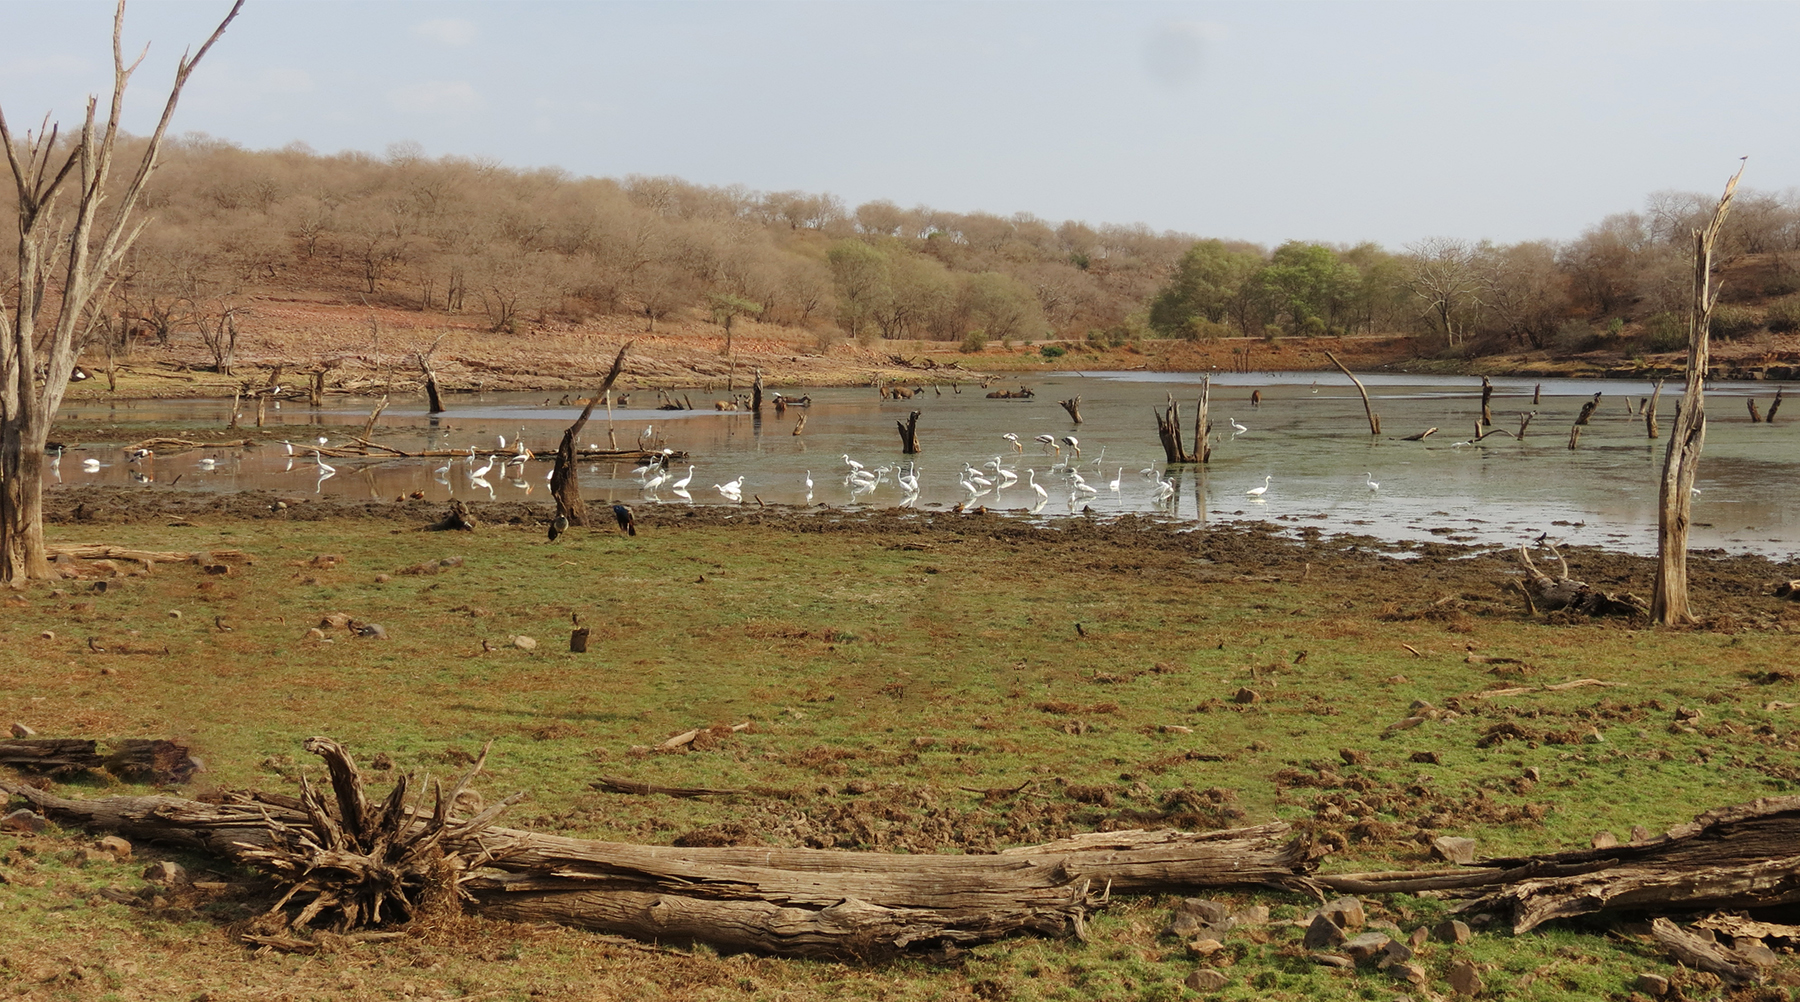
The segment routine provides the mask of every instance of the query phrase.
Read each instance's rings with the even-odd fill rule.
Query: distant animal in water
[[[634,516],[630,508],[622,504],[614,504],[612,507],[616,520],[621,531],[632,536],[636,536]]]
[[[553,542],[562,534],[566,532],[569,526],[569,520],[564,513],[559,512],[551,522],[548,531],[548,539]]]

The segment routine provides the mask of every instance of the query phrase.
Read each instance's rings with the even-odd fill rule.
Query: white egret
[[[1372,472],[1366,472],[1365,475],[1366,485],[1370,491],[1378,491],[1380,484],[1372,479]]]
[[[64,450],[63,446],[58,445],[54,456],[52,457],[50,465],[53,470],[60,470],[60,464]]]
[[[679,491],[686,490],[691,482],[693,477],[694,466],[690,464],[687,475],[673,484],[673,489]]]
[[[324,463],[320,452],[315,449],[315,461],[322,475],[327,476],[335,474],[336,468]]]
[[[328,437],[322,435],[317,438],[318,445],[322,448],[328,445]]]
[[[864,469],[864,464],[851,459],[847,454],[843,454],[842,459],[844,464],[854,471],[859,471]]]
[[[493,468],[495,459],[495,455],[490,455],[487,460],[486,464],[477,469],[473,470],[469,475],[471,479],[476,480],[484,478]]]
[[[210,457],[199,459],[198,465],[201,470],[212,471],[216,466],[216,460]]]
[[[1159,478],[1155,490],[1155,499],[1158,501],[1163,501],[1168,499],[1174,495],[1176,491],[1176,485],[1172,479],[1167,479]]]
[[[1039,496],[1040,500],[1047,500],[1048,494],[1044,487],[1035,483],[1035,469],[1028,469],[1028,486]]]
[[[814,482],[810,474],[810,470],[806,470],[804,478],[804,485],[808,494],[811,495],[814,489]]]
[[[1228,417],[1227,420],[1235,434],[1247,433],[1249,429],[1245,426],[1238,422],[1233,418]]]
[[[1264,495],[1269,488],[1269,485],[1272,480],[1272,475],[1265,476],[1265,483],[1263,486],[1250,489],[1245,492],[1248,496],[1260,498]]]
[[[1117,492],[1121,490],[1121,486],[1123,467],[1121,465],[1114,479],[1111,480],[1108,486],[1111,491]]]
[[[736,479],[728,482],[720,488],[730,493],[741,493],[745,478],[743,474]]]
[[[83,469],[87,472],[97,472],[101,467],[101,463],[99,459],[91,457],[83,460]]]
[[[283,440],[283,444],[286,449],[286,453],[289,457],[294,455],[294,447],[290,440]]]

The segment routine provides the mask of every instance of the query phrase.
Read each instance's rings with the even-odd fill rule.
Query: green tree
[[[739,316],[757,316],[763,312],[762,304],[742,297],[726,294],[712,294],[708,296],[713,321],[723,326],[725,333],[725,342],[722,354],[730,355],[732,348],[732,331],[734,319]]]
[[[1165,337],[1192,337],[1199,321],[1222,322],[1230,315],[1247,279],[1263,264],[1259,255],[1229,248],[1223,241],[1214,239],[1196,243],[1182,256],[1174,274],[1150,302],[1149,327]]]
[[[888,305],[893,295],[887,257],[878,249],[860,240],[844,240],[833,245],[826,254],[837,296],[839,324],[853,337],[858,337],[873,323],[878,312]]]
[[[1295,333],[1318,333],[1341,325],[1360,282],[1357,272],[1341,260],[1335,250],[1320,244],[1290,242],[1275,250],[1268,265],[1255,275],[1255,282],[1263,302],[1277,322],[1285,320],[1287,329]]]
[[[1003,340],[1040,334],[1046,326],[1039,300],[1031,289],[1018,279],[996,272],[984,272],[968,277],[963,284],[959,296],[959,312],[967,324]]]

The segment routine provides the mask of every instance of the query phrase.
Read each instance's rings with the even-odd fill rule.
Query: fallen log
[[[57,773],[98,768],[102,763],[95,741],[80,739],[24,738],[0,741],[0,765],[6,765],[37,772]]]
[[[1553,545],[1548,547],[1561,565],[1560,577],[1552,578],[1542,572],[1531,562],[1526,546],[1521,544],[1519,554],[1527,576],[1523,587],[1532,611],[1552,612],[1566,610],[1582,613],[1591,616],[1628,616],[1648,614],[1648,603],[1629,593],[1618,595],[1599,591],[1587,583],[1569,577],[1567,564]]]

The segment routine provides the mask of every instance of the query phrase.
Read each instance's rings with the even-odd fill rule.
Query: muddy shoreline
[[[1156,574],[1187,583],[1256,583],[1288,586],[1304,599],[1299,610],[1326,615],[1334,606],[1363,608],[1383,617],[1436,619],[1452,629],[1477,617],[1522,617],[1522,603],[1512,585],[1522,573],[1515,550],[1437,542],[1410,544],[1302,529],[1297,539],[1285,528],[1257,522],[1197,529],[1190,523],[1133,515],[1106,519],[1074,517],[1037,522],[1007,514],[895,509],[846,509],[743,506],[637,507],[639,536],[724,528],[806,534],[850,535],[882,549],[990,548],[1030,551],[1046,572],[1091,576]],[[55,542],[105,543],[109,525],[264,526],[274,534],[282,523],[334,520],[367,525],[369,532],[418,531],[446,514],[443,502],[323,499],[299,493],[262,491],[230,493],[72,485],[50,488],[45,495],[46,523]],[[1775,584],[1800,577],[1800,563],[1753,555],[1695,552],[1688,561],[1691,593],[1703,629],[1800,631],[1800,604],[1773,597]],[[1571,575],[1606,591],[1651,595],[1655,559],[1578,546],[1564,552]],[[554,511],[549,503],[510,501],[472,504],[481,531],[540,536]],[[1644,627],[1640,619],[1594,620],[1623,630]],[[610,532],[610,517],[588,531]]]

